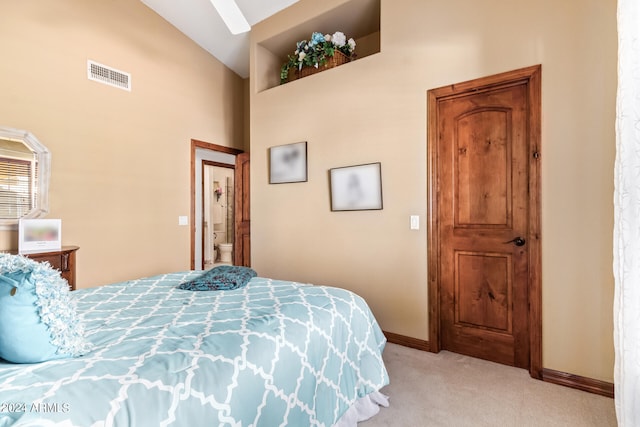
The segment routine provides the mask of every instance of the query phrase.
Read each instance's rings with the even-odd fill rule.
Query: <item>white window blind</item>
[[[31,193],[35,186],[37,172],[34,167],[34,163],[27,160],[16,159],[0,157],[0,218],[11,219],[16,219],[20,218],[29,212],[33,207],[35,192]]]

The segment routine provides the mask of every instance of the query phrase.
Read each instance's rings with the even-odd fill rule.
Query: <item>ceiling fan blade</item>
[[[236,35],[250,31],[251,27],[242,13],[234,0],[210,0],[225,23],[232,34]]]

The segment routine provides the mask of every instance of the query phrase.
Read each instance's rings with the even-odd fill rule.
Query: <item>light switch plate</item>
[[[179,216],[178,221],[178,225],[185,226],[183,225],[188,225],[188,217],[186,216]]]
[[[419,216],[417,215],[411,215],[410,218],[410,228],[413,230],[418,230],[419,228]]]

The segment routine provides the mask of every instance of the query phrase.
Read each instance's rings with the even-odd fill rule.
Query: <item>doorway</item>
[[[250,257],[248,242],[250,238],[248,230],[248,207],[248,175],[245,171],[244,162],[248,165],[248,155],[240,150],[196,140],[191,140],[191,269],[198,270],[210,268],[217,264],[240,265],[247,264],[243,257]],[[238,225],[243,223],[247,224],[239,235]],[[238,241],[246,244],[237,245]]]
[[[203,186],[203,206],[202,219],[203,241],[203,269],[207,270],[218,265],[233,265],[234,235],[234,166],[204,160],[202,166]]]
[[[540,181],[540,158],[541,66],[534,66],[428,91],[428,155],[429,177],[428,244],[430,351],[447,350],[527,369],[532,377],[542,378],[541,332]]]

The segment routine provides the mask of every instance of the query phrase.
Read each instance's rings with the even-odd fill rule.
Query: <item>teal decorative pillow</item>
[[[66,281],[61,277],[60,272],[54,269],[47,263],[40,263],[20,255],[0,254],[0,358],[13,363],[36,363],[59,358],[80,356],[89,350],[89,344],[84,338],[84,330],[77,316],[75,306]]]
[[[187,282],[182,283],[177,287],[180,289],[195,291],[222,290],[227,290],[236,289],[245,286],[249,280],[258,275],[255,271],[247,267],[222,265],[208,270],[200,276]]]

